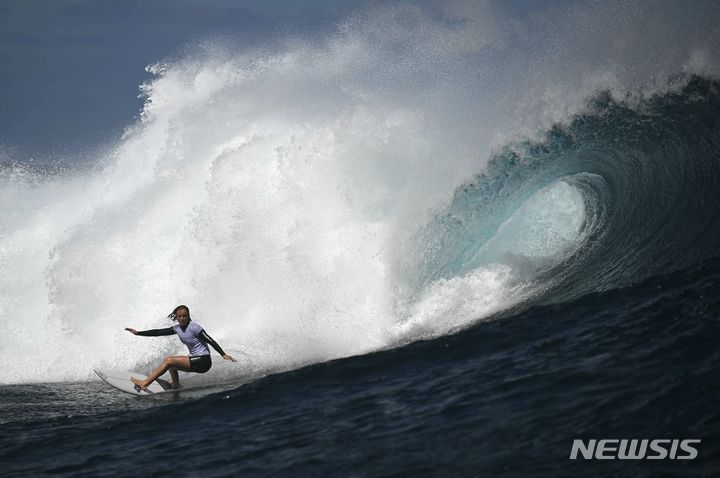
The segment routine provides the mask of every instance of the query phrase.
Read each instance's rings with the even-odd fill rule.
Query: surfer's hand
[[[125,330],[135,335],[137,335],[138,331],[132,328],[125,328]]]
[[[238,361],[231,356],[227,354],[225,354],[224,356],[223,354],[223,359],[233,361],[231,362],[236,362]]]

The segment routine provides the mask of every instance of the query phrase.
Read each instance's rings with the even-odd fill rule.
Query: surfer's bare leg
[[[131,377],[131,381],[136,385],[142,389],[146,389],[150,384],[170,369],[171,367],[175,369],[175,373],[180,370],[191,372],[189,356],[172,356],[170,357],[166,357],[158,368],[157,368],[149,375],[145,381],[137,379]]]
[[[171,376],[171,380],[170,385],[174,388],[179,388],[180,384],[178,370],[176,367],[173,366],[169,368],[169,372]]]

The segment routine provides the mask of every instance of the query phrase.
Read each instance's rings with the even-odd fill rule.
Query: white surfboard
[[[138,373],[119,371],[115,370],[111,371],[106,371],[94,370],[97,375],[105,382],[111,386],[123,392],[138,396],[146,396],[161,393],[178,391],[174,389],[165,389],[161,384],[156,381],[152,382],[146,390],[139,389],[130,379],[131,377],[143,380],[148,377]]]

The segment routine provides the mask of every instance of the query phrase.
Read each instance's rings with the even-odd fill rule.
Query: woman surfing
[[[171,388],[180,388],[178,369],[187,372],[204,373],[211,369],[212,363],[208,346],[212,346],[226,361],[238,362],[233,357],[225,353],[219,345],[205,331],[199,324],[191,321],[189,308],[184,305],[178,305],[168,317],[178,323],[167,328],[138,331],[132,328],[124,328],[135,335],[146,336],[163,336],[177,334],[179,338],[188,348],[190,356],[170,356],[165,358],[159,367],[154,370],[145,380],[131,378],[137,389],[145,390],[153,381],[164,382]],[[169,370],[171,377],[171,382],[166,382],[158,378]]]

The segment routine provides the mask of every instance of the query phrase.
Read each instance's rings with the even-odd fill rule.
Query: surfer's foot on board
[[[140,391],[141,390],[147,390],[147,387],[142,380],[132,377],[130,379],[135,385],[136,390]]]
[[[172,380],[169,381],[157,378],[156,381],[157,382],[162,386],[164,390],[169,390],[178,389],[182,388],[182,386],[173,382]]]

